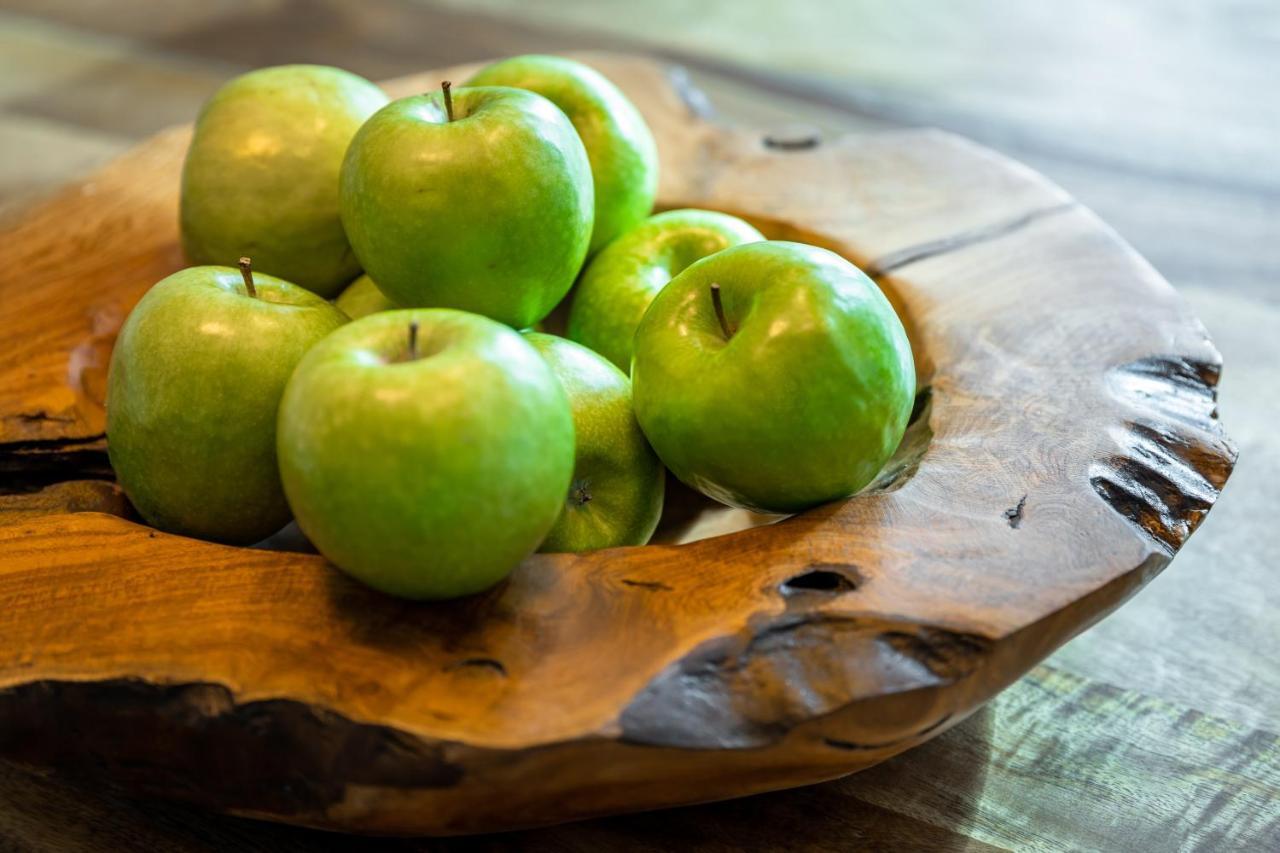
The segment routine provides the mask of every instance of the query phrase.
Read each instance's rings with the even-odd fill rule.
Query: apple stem
[[[447,118],[449,122],[454,121],[454,114],[451,90],[451,81],[445,80],[441,85]]]
[[[418,339],[419,325],[416,320],[410,322],[408,329],[408,351],[407,360],[411,361],[417,359],[418,355]]]
[[[257,294],[253,279],[251,261],[250,257],[241,257],[239,260],[239,266],[248,296],[251,298],[256,298]]]
[[[732,337],[733,333],[727,320],[722,302],[721,289],[719,283],[712,283],[710,286],[711,296],[716,316],[726,340]]]

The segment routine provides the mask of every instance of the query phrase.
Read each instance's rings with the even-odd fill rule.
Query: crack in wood
[[[1011,235],[1038,221],[1076,209],[1079,203],[1071,201],[1033,210],[1011,219],[907,247],[890,253],[863,267],[865,273],[872,278],[883,277],[908,265]]]
[[[471,668],[487,669],[503,677],[507,676],[508,672],[504,664],[499,660],[488,657],[473,657],[457,661],[446,666],[445,670],[453,670]]]
[[[6,418],[7,419],[11,418],[28,424],[44,422],[57,423],[74,423],[76,419],[71,416],[52,415],[43,410],[39,410],[32,412],[21,412]]]
[[[671,586],[661,581],[637,580],[625,578],[619,581],[625,585],[652,591],[660,591],[665,592],[674,590]]]
[[[8,442],[0,444],[0,474],[5,475],[0,487],[0,494],[26,493],[58,482],[95,479],[114,480],[114,472],[110,466],[105,446],[105,433],[78,439],[45,439]]]
[[[46,452],[57,452],[67,449],[97,449],[105,452],[106,433],[102,432],[80,437],[72,437],[53,439],[37,439],[0,442],[0,455],[7,454],[32,454]]]

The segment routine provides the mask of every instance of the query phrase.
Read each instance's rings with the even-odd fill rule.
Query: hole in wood
[[[773,150],[784,151],[800,151],[815,148],[820,144],[821,135],[818,129],[810,125],[795,124],[781,127],[766,133],[763,140],[765,147]]]
[[[1023,520],[1025,507],[1028,496],[1024,494],[1015,506],[1005,510],[1003,514],[1010,528],[1015,529],[1019,528]]]
[[[837,567],[828,565],[812,567],[807,571],[783,582],[780,586],[780,590],[784,596],[788,596],[807,593],[817,593],[837,595],[855,591],[861,583],[861,579],[856,575],[856,570],[850,566]]]

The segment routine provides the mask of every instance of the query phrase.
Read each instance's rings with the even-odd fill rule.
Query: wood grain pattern
[[[136,519],[122,489],[114,482],[106,480],[59,480],[43,485],[25,486],[10,480],[6,491],[0,491],[0,525],[20,522],[42,515],[88,512],[98,512]]]
[[[108,361],[114,336],[132,306],[153,282],[183,265],[177,241],[177,179],[190,129],[186,127],[167,132],[119,159],[87,181],[69,188],[31,211],[2,232],[0,263],[6,271],[0,290],[6,302],[6,332],[0,340],[0,465],[11,467],[18,453],[36,458],[20,466],[28,469],[47,454],[101,454],[105,446],[104,402]]]
[[[1213,410],[1219,358],[1199,325],[1164,281],[1090,213],[1034,173],[957,138],[931,131],[850,137],[796,152],[766,148],[758,134],[722,129],[698,117],[659,65],[598,55],[590,59],[635,99],[660,140],[663,206],[708,206],[748,215],[773,237],[797,237],[837,249],[877,274],[914,335],[930,432],[873,491],[775,525],[691,544],[531,558],[503,587],[461,605],[430,607],[390,601],[344,580],[316,556],[225,548],[157,533],[111,515],[51,515],[0,528],[0,604],[23,617],[0,622],[0,752],[28,762],[110,774],[136,787],[250,815],[373,832],[470,832],[745,794],[841,776],[944,732],[1072,635],[1111,610],[1162,568],[1212,505],[1235,460]],[[39,319],[39,332],[0,338],[4,457],[63,452],[101,440],[101,376],[114,325],[146,286],[177,264],[172,213],[185,130],[171,130],[92,181],[96,201],[69,190],[0,241],[0,262],[26,264],[26,303],[18,321]],[[393,83],[393,92],[419,91],[467,71],[452,68]],[[816,571],[846,582],[810,584]]]

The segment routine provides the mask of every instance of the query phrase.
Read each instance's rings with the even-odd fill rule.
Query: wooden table
[[[585,849],[1033,849],[1280,849],[1280,582],[1274,568],[1280,537],[1272,520],[1280,499],[1280,442],[1273,428],[1280,398],[1280,117],[1272,88],[1280,72],[1280,16],[1258,0],[1204,8],[1191,0],[1077,4],[1067,21],[999,2],[866,4],[740,4],[685,19],[674,3],[637,13],[621,0],[605,0],[575,10],[535,9],[512,0],[433,4],[378,0],[354,6],[269,0],[194,5],[160,14],[153,3],[8,0],[0,3],[0,209],[10,211],[167,124],[188,120],[218,82],[248,67],[291,61],[327,61],[375,78],[499,54],[592,47],[654,50],[683,63],[727,121],[772,126],[798,121],[828,132],[875,129],[900,123],[937,124],[1002,149],[1060,181],[1131,240],[1189,298],[1225,356],[1221,411],[1242,455],[1219,506],[1174,564],[1114,617],[1074,641],[964,724],[912,752],[844,781],[727,803],[463,841],[368,841],[214,816],[167,804],[141,802],[0,765],[0,849]]]

